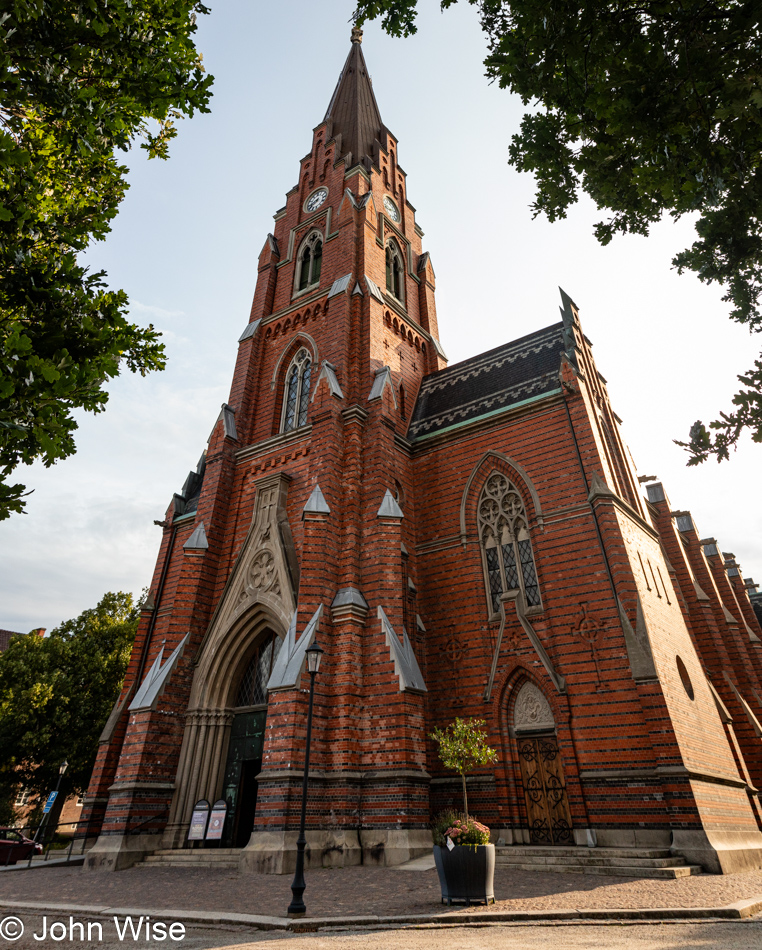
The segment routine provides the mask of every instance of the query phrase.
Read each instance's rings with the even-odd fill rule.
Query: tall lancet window
[[[386,290],[404,304],[403,277],[404,272],[402,256],[398,245],[394,240],[390,240],[386,247]]]
[[[494,472],[488,477],[481,494],[478,507],[478,527],[483,556],[486,583],[491,612],[498,613],[500,606],[500,595],[513,590],[523,590],[527,607],[537,606],[541,604],[538,582],[524,504],[520,494],[512,483],[499,472]]]
[[[303,347],[295,355],[286,373],[282,424],[281,431],[285,432],[306,425],[309,398],[312,363],[310,353]]]
[[[303,243],[298,255],[296,287],[299,291],[318,285],[321,271],[323,239],[321,234],[316,231],[310,234]]]

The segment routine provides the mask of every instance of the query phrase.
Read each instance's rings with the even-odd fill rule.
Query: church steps
[[[150,866],[234,869],[238,870],[241,849],[188,850],[170,849],[163,849],[146,856],[139,866]]]
[[[515,858],[507,857],[500,861],[501,864],[522,864],[526,863],[556,865],[604,866],[661,867],[668,867],[685,866],[684,858],[678,857],[650,858],[627,858],[603,856],[586,856],[582,861],[572,856],[550,856],[544,859],[536,858],[529,860],[522,855]]]
[[[536,870],[563,873],[586,873],[604,875],[673,879],[701,872],[701,868],[687,865],[683,857],[672,854],[669,849],[610,849],[606,848],[586,849],[570,847],[527,847],[516,846],[496,848],[496,865],[525,870]]]
[[[631,866],[614,867],[610,866],[514,864],[506,865],[516,870],[531,871],[539,871],[547,873],[564,873],[583,874],[669,880],[702,873],[702,868],[698,866],[689,866],[662,868],[642,868]]]
[[[588,856],[599,856],[623,858],[633,858],[652,859],[674,857],[673,852],[668,848],[616,848],[600,847],[592,848],[569,846],[525,846],[517,845],[509,846],[497,845],[495,854],[512,854],[536,857],[545,857],[549,855],[564,856],[571,856],[578,860]]]

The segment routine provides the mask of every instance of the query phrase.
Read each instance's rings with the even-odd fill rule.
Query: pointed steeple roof
[[[352,31],[352,45],[327,110],[324,121],[331,122],[330,136],[334,138],[341,135],[340,159],[351,152],[352,164],[360,162],[367,164],[373,161],[373,143],[380,138],[383,125],[361,47],[363,32],[355,27]]]

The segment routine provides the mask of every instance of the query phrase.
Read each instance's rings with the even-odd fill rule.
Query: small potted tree
[[[466,780],[466,774],[476,768],[494,763],[497,759],[497,752],[489,746],[485,720],[474,719],[465,720],[457,719],[444,730],[436,729],[430,736],[439,746],[439,757],[445,767],[460,773],[462,780],[464,812],[461,819],[452,812],[443,812],[434,823],[434,855],[442,892],[442,900],[450,904],[454,900],[469,903],[473,901],[494,902],[494,870],[495,860],[494,845],[489,843],[489,828],[469,816]]]

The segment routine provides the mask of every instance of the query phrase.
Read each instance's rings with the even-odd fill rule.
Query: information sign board
[[[207,824],[209,816],[210,806],[208,800],[200,800],[194,806],[191,818],[187,840],[203,840],[206,834]]]
[[[221,799],[213,803],[206,835],[206,840],[219,840],[222,838],[227,810],[227,803]]]

